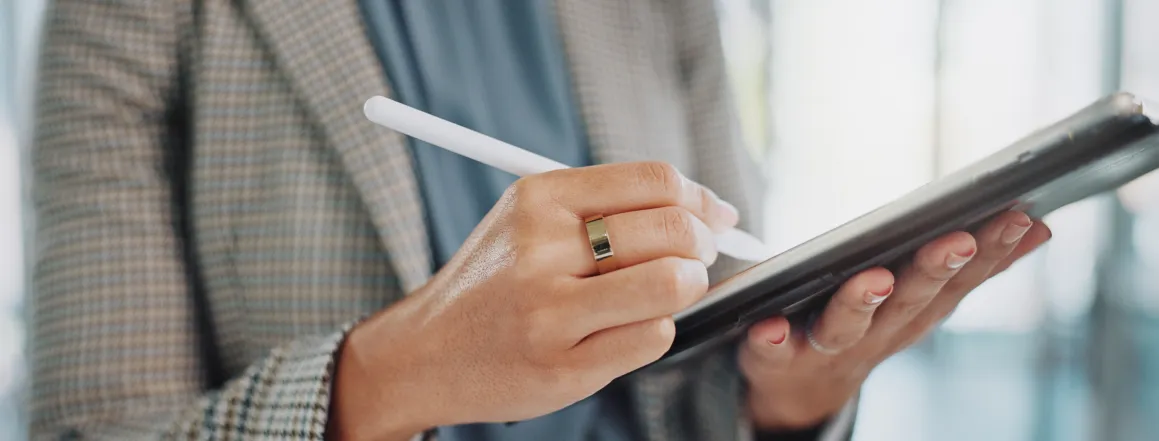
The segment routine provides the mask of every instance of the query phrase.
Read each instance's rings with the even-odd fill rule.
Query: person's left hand
[[[813,322],[811,330],[791,332],[789,321],[782,317],[765,320],[753,326],[741,346],[738,363],[749,384],[747,400],[750,419],[758,429],[770,431],[803,429],[816,426],[839,411],[856,393],[871,370],[885,359],[918,341],[952,311],[967,293],[1049,239],[1052,233],[1045,225],[1033,222],[1023,213],[1007,212],[990,222],[974,236],[963,232],[952,233],[932,241],[917,252],[912,263],[900,271],[897,278],[884,268],[866,270],[847,281]]]

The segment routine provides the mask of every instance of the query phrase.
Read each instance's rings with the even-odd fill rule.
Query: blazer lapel
[[[658,160],[671,163],[687,173],[692,167],[686,136],[683,110],[677,69],[658,69],[654,67],[678,62],[668,34],[674,30],[662,24],[668,23],[659,2],[612,0],[557,0],[556,5],[577,96],[587,128],[592,154],[597,163]],[[642,371],[624,378],[636,408],[636,420],[645,438],[651,441],[665,441],[689,439],[738,439],[736,406],[716,406],[720,403],[734,403],[737,399],[736,372],[728,369],[730,353],[711,358],[700,370],[675,369]],[[692,427],[708,427],[709,434],[696,433]]]
[[[668,26],[667,9],[663,2],[611,0],[556,0],[557,15],[580,109],[586,126],[593,159],[600,163],[656,160],[669,162],[688,173],[692,168],[686,141],[686,128],[680,94],[685,93],[678,85],[677,69],[656,68],[677,62],[669,36],[673,30]]]
[[[285,3],[278,0],[240,0],[245,11],[271,50],[280,69],[286,76],[330,145],[335,149],[366,204],[384,243],[403,288],[409,293],[425,283],[431,272],[431,258],[422,202],[407,145],[402,135],[379,127],[366,120],[362,113],[362,103],[373,95],[388,95],[388,89],[382,69],[366,36],[360,10],[354,0]]]

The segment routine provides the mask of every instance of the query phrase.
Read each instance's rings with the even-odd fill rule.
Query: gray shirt
[[[553,0],[360,0],[371,40],[383,64],[396,99],[437,116],[573,166],[589,165],[590,157],[584,130],[573,95],[566,62],[558,32]],[[436,268],[448,260],[516,177],[414,139],[410,140],[424,203]],[[630,409],[624,390],[614,385],[594,396],[553,414],[512,425],[480,424],[439,428],[439,440],[490,441],[556,440],[561,441],[626,440],[635,438],[628,416]]]

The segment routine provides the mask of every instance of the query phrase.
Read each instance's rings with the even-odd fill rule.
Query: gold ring
[[[598,272],[604,274],[618,269],[617,260],[614,253],[603,216],[599,215],[585,219],[585,224],[589,241],[593,254]]]

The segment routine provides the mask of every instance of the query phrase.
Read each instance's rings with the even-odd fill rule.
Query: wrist
[[[357,325],[348,333],[335,358],[330,414],[327,432],[327,441],[392,440],[404,441],[440,424],[439,415],[433,411],[442,407],[430,401],[439,394],[418,381],[423,377],[416,368],[415,357],[407,353],[405,345],[390,344],[390,340],[397,340],[397,334],[390,333],[386,328],[394,327],[383,321],[381,315]]]

